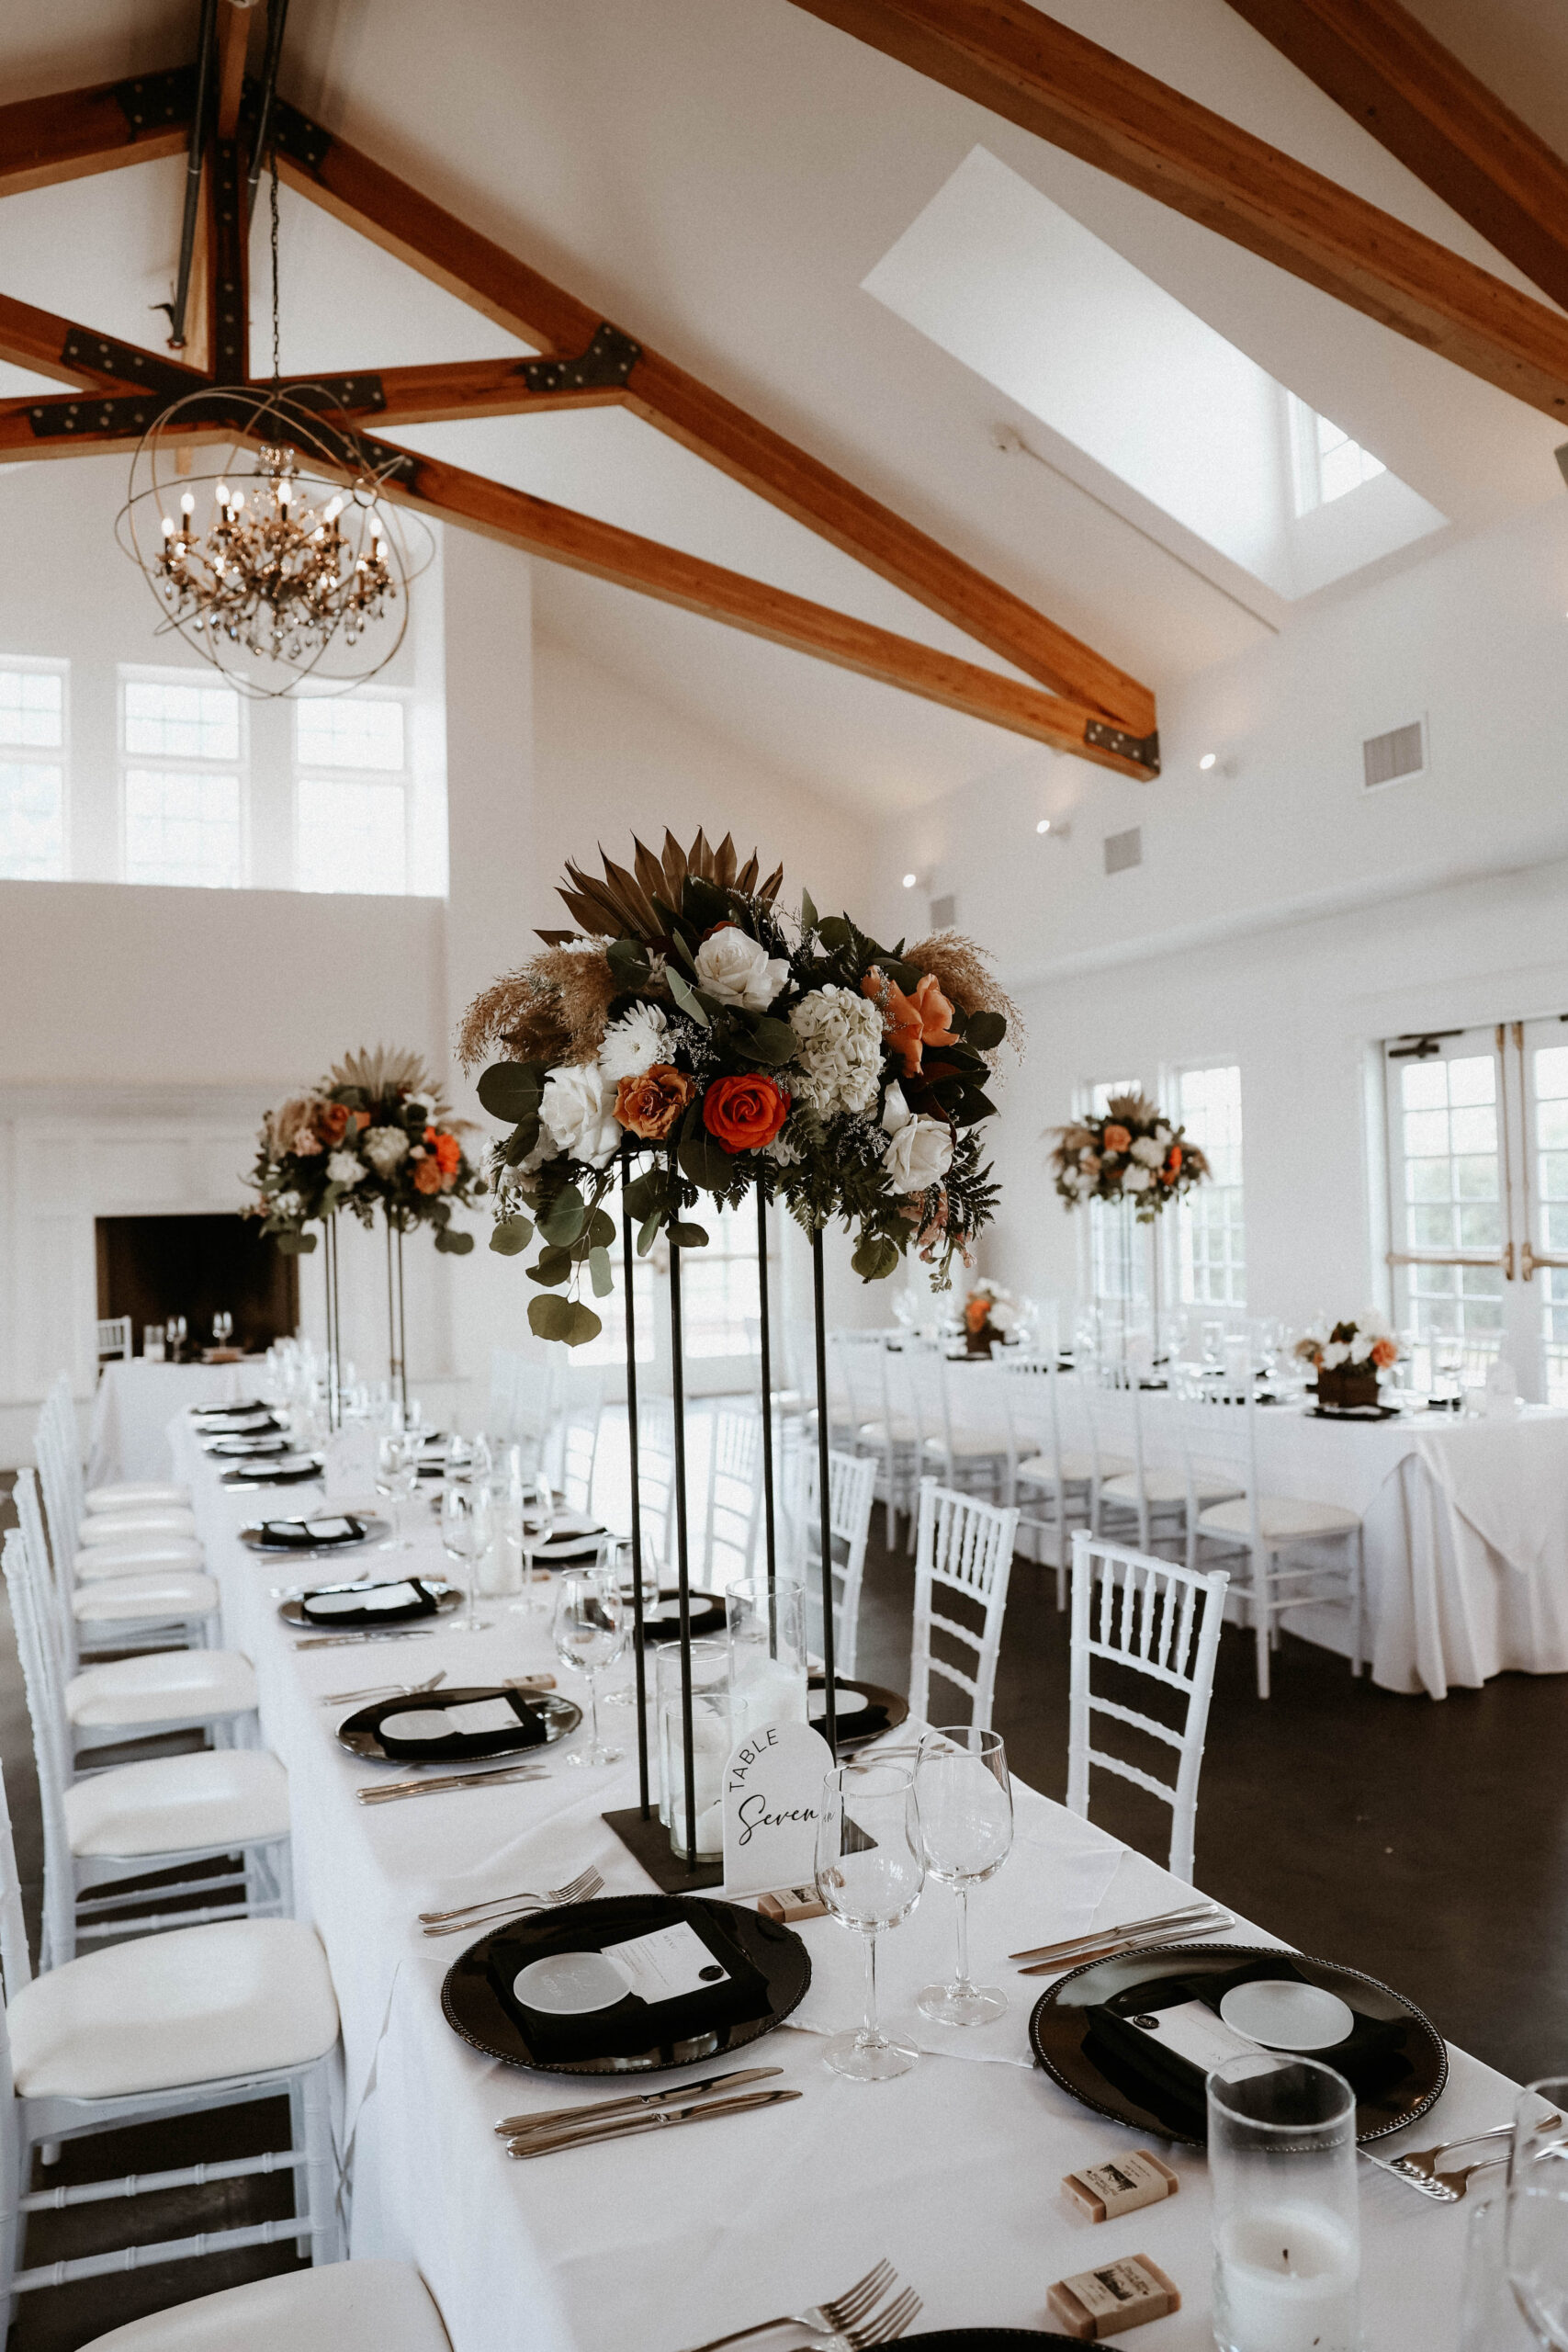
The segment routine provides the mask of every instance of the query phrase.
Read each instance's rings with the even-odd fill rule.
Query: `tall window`
[[[232,688],[190,682],[181,675],[134,673],[121,677],[121,729],[122,876],[129,883],[209,888],[240,888],[245,880],[244,729],[240,695]]]
[[[1091,1297],[1098,1303],[1123,1302],[1128,1307],[1142,1305],[1148,1297],[1148,1249],[1144,1228],[1138,1226],[1129,1205],[1091,1199],[1089,1204]],[[1081,1093],[1090,1115],[1104,1117],[1111,1098],[1142,1091],[1142,1081],[1134,1077],[1089,1082]]]
[[[57,880],[65,875],[65,671],[63,666],[0,665],[0,877]]]
[[[1299,517],[1338,498],[1387,470],[1384,465],[1340,428],[1291,395],[1292,435],[1296,514]]]
[[[1502,1126],[1504,1031],[1473,1030],[1449,1038],[1396,1042],[1387,1049],[1393,1236],[1398,1311],[1408,1333],[1417,1378],[1431,1371],[1435,1351],[1477,1373],[1505,1345],[1505,1223],[1511,1229]],[[1530,1369],[1521,1349],[1517,1368],[1528,1380]]]
[[[745,1357],[757,1351],[760,1331],[757,1229],[754,1209],[714,1211],[704,1202],[701,1222],[709,1235],[708,1247],[682,1254],[684,1346],[692,1358]]]
[[[1180,1203],[1179,1213],[1179,1294],[1183,1305],[1246,1306],[1241,1089],[1238,1066],[1181,1070],[1176,1087],[1179,1122],[1209,1159],[1211,1177]]]
[[[296,887],[310,891],[400,895],[407,888],[408,776],[404,705],[395,696],[302,697],[295,706]]]

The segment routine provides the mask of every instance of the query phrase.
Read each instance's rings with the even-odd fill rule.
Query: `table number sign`
[[[336,1431],[328,1439],[323,1453],[323,1482],[327,1501],[342,1504],[357,1502],[363,1505],[374,1496],[377,1453],[377,1431],[366,1425],[357,1425]]]
[[[726,1764],[723,1785],[723,1845],[726,1895],[733,1897],[810,1882],[814,1876],[817,1826],[822,1785],[833,1761],[825,1739],[804,1723],[785,1722],[754,1726],[732,1751]]]

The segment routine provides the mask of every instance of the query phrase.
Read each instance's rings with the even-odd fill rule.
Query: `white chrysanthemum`
[[[1165,1157],[1165,1150],[1156,1140],[1149,1138],[1139,1138],[1131,1145],[1130,1155],[1133,1159],[1145,1169],[1152,1170],[1161,1166]]]
[[[357,1156],[351,1152],[339,1150],[333,1153],[329,1158],[327,1173],[330,1181],[351,1189],[364,1179],[366,1170]]]
[[[639,1002],[608,1027],[597,1057],[598,1069],[612,1086],[625,1077],[640,1075],[654,1064],[670,1059],[670,1023],[662,1008],[655,1003]]]
[[[388,1125],[367,1129],[360,1141],[364,1156],[382,1178],[389,1178],[408,1154],[411,1144],[407,1131],[403,1127]]]
[[[615,1088],[594,1064],[554,1069],[547,1078],[540,1106],[541,1128],[560,1152],[599,1169],[607,1165],[619,1145],[621,1129],[614,1114]]]
[[[292,1219],[302,1216],[305,1206],[303,1196],[296,1191],[288,1191],[277,1194],[272,1205],[275,1215]]]
[[[883,1047],[883,1017],[874,1003],[856,992],[831,984],[812,992],[791,1009],[788,1018],[795,1038],[798,1075],[792,1075],[792,1091],[825,1119],[840,1114],[866,1112],[874,1102],[881,1076]]]

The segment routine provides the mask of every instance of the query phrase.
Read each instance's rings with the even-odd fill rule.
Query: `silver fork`
[[[800,2326],[815,2334],[844,2338],[852,2325],[863,2319],[880,2296],[896,2285],[897,2273],[886,2257],[840,2297],[808,2308],[804,2314],[787,2314],[756,2324],[692,2348],[692,2352],[720,2352],[722,2348],[787,2325]]]
[[[1441,2160],[1458,2149],[1495,2140],[1511,2140],[1515,2128],[1511,2122],[1467,2135],[1461,2135],[1427,2149],[1406,2152],[1388,2160],[1392,2169],[1412,2179],[1429,2181],[1444,2177],[1439,2170]],[[1540,2118],[1542,2126],[1557,2125],[1562,2120],[1554,2114]],[[1472,2165],[1466,2169],[1467,2173],[1480,2167]]]
[[[419,1913],[418,1919],[431,1932],[454,1932],[445,1923],[467,1924],[476,1913],[522,1905],[535,1905],[544,1907],[587,1900],[597,1894],[604,1885],[603,1874],[592,1865],[563,1886],[539,1894],[530,1891],[479,1901],[453,1910]]]
[[[411,1685],[393,1683],[360,1690],[321,1694],[319,1703],[324,1705],[340,1705],[356,1702],[367,1703],[384,1697],[410,1697],[428,1693],[446,1679],[447,1669],[440,1669],[425,1681]]]
[[[849,2347],[849,2352],[871,2352],[871,2348],[889,2344],[905,2335],[922,2308],[921,2298],[911,2289],[906,2289],[879,2313],[861,2324],[839,2331],[833,2340]]]

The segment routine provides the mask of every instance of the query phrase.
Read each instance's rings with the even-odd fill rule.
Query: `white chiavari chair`
[[[0,1782],[0,2294],[8,2321],[20,2294],[166,2262],[293,2240],[315,2263],[334,2263],[342,2255],[333,2124],[332,2062],[338,2037],[337,2008],[326,1960],[312,1929],[292,1919],[228,1921],[146,1937],[31,1973],[9,1815]],[[299,2178],[294,2217],[25,2267],[27,2224],[34,2212],[290,2169]],[[98,2133],[288,2094],[293,2127],[289,2150],[34,2192],[31,2186],[34,2150]]]
[[[1168,1868],[1175,1877],[1192,1883],[1197,1796],[1228,1576],[1223,1569],[1202,1572],[1142,1554],[1080,1532],[1073,1537],[1068,1809],[1088,1818],[1091,1768],[1106,1770],[1141,1788],[1170,1807],[1172,1819]],[[1180,1730],[1122,1702],[1098,1694],[1093,1686],[1094,1661],[1145,1676],[1186,1702]],[[1176,1751],[1176,1780],[1168,1784],[1128,1759],[1096,1746],[1097,1719]]]
[[[132,1319],[129,1315],[114,1317],[101,1317],[96,1319],[96,1362],[100,1373],[107,1363],[117,1361],[130,1361],[132,1354]]]
[[[849,1409],[845,1449],[871,1455],[879,1465],[878,1484],[884,1499],[886,1541],[890,1548],[897,1548],[899,1515],[910,1508],[919,1464],[920,1431],[906,1396],[907,1370],[904,1353],[890,1354],[886,1332],[841,1329],[828,1335],[829,1358]]]
[[[277,2352],[286,2346],[288,2352],[452,2352],[438,2309],[418,2271],[409,2264],[375,2258],[340,2262],[249,2282],[142,2318],[94,2340],[83,2352]]]
[[[17,1529],[6,1534],[2,1566],[21,1660],[39,1778],[45,1847],[43,1952],[50,1966],[74,1957],[78,1939],[146,1933],[159,1928],[291,1912],[288,1774],[276,1758],[259,1748],[213,1748],[83,1772],[76,1768],[57,1656],[41,1610],[29,1555]],[[144,1915],[148,1903],[222,1894],[231,1887],[243,1890],[216,1904],[169,1915]],[[125,1881],[178,1870],[203,1873],[161,1884],[153,1894],[126,1892]]]
[[[51,1385],[39,1415],[56,1432],[63,1456],[67,1463],[73,1505],[79,1521],[100,1513],[133,1511],[151,1513],[189,1507],[191,1498],[187,1486],[165,1481],[118,1481],[85,1490],[74,1407],[68,1375],[62,1372]]]
[[[1123,1362],[1098,1366],[1090,1374],[1091,1408],[1103,1430],[1108,1411],[1115,1414],[1122,1430],[1131,1434],[1133,1461],[1130,1470],[1101,1481],[1101,1510],[1117,1514],[1124,1526],[1130,1515],[1135,1526],[1138,1548],[1146,1554],[1161,1540],[1179,1546],[1186,1542],[1190,1505],[1204,1508],[1235,1498],[1242,1490],[1240,1478],[1218,1464],[1192,1464],[1182,1448],[1179,1433],[1166,1424],[1164,1443],[1156,1443],[1145,1411],[1143,1382],[1152,1365],[1152,1347],[1146,1338],[1128,1340]]]
[[[90,1770],[94,1749],[196,1729],[209,1730],[214,1746],[253,1745],[256,1733],[257,1689],[252,1663],[241,1653],[203,1647],[146,1652],[75,1670],[75,1621],[51,1566],[34,1473],[26,1468],[18,1473],[14,1492],[31,1589],[53,1648],[77,1770]]]
[[[758,1409],[720,1407],[709,1419],[707,1477],[700,1557],[703,1564],[702,1581],[709,1590],[720,1591],[755,1573],[762,1521],[761,1421]]]
[[[832,1556],[835,1670],[840,1678],[855,1675],[861,1593],[875,1488],[875,1459],[832,1450],[829,1457],[829,1536]],[[818,1467],[815,1451],[801,1454],[790,1485],[788,1550],[784,1555],[806,1591],[808,1646],[821,1650],[820,1525],[818,1504]]]
[[[513,1442],[532,1449],[541,1456],[550,1439],[558,1407],[558,1366],[514,1350],[497,1349],[491,1351],[491,1379],[485,1431],[493,1448]]]
[[[108,1544],[79,1545],[80,1520],[73,1494],[69,1459],[63,1454],[58,1428],[41,1416],[34,1445],[48,1515],[50,1546],[56,1579],[72,1619],[71,1662],[96,1650],[205,1645],[217,1620],[220,1599],[217,1585],[204,1573],[202,1547],[191,1537],[156,1533],[128,1534]]]
[[[568,1506],[576,1511],[591,1512],[603,1417],[603,1374],[592,1367],[575,1368],[569,1365],[560,1372],[547,1453],[548,1476]]]
[[[1069,1444],[1064,1433],[1067,1417],[1056,1342],[1056,1309],[1050,1307],[1040,1355],[993,1346],[992,1360],[1010,1442],[1010,1486],[1006,1499],[1020,1506],[1020,1526],[1045,1537],[1055,1574],[1057,1610],[1066,1610],[1071,1521],[1077,1516],[1092,1531],[1099,1526],[1100,1481],[1127,1473],[1134,1466],[1131,1457],[1081,1442]]]
[[[973,1726],[990,1728],[995,1682],[1019,1513],[1016,1507],[997,1507],[924,1479],[920,1481],[917,1524],[915,1602],[909,1702],[911,1712],[922,1720],[930,1720],[929,1691],[932,1674],[964,1690],[971,1700]],[[979,1628],[937,1613],[933,1603],[937,1590],[960,1596],[980,1617]],[[974,1652],[972,1675],[946,1657],[931,1656],[932,1632]]]
[[[1262,1492],[1258,1472],[1255,1384],[1249,1374],[1238,1382],[1228,1378],[1220,1384],[1183,1378],[1179,1390],[1192,1497],[1188,1512],[1188,1562],[1196,1566],[1203,1544],[1240,1556],[1247,1570],[1245,1596],[1255,1638],[1258,1697],[1270,1696],[1271,1652],[1278,1647],[1280,1621],[1289,1613],[1326,1602],[1342,1605],[1348,1616],[1352,1676],[1359,1677],[1364,1655],[1364,1547],[1362,1521],[1346,1507]],[[1197,1487],[1203,1469],[1218,1457],[1233,1464],[1234,1498],[1203,1506]],[[1331,1558],[1299,1556],[1304,1551],[1334,1553]]]
[[[997,1397],[988,1360],[982,1365],[949,1363],[943,1341],[915,1337],[907,1342],[900,1360],[907,1365],[914,1413],[919,1435],[919,1473],[955,1491],[972,1492],[999,1505],[1007,1501],[1010,1466],[1010,1443],[1004,1407]]]

